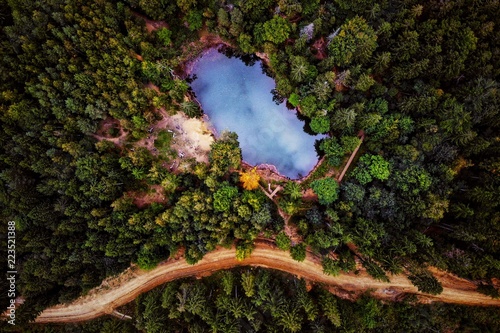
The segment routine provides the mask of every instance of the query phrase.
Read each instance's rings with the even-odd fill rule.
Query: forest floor
[[[194,265],[187,264],[181,253],[163,262],[156,268],[150,271],[144,271],[132,266],[120,275],[106,280],[98,287],[71,303],[58,305],[43,311],[36,319],[36,323],[58,323],[86,321],[107,314],[112,314],[116,308],[132,301],[140,294],[146,292],[163,283],[182,278],[207,276],[219,270],[227,269],[239,266],[256,266],[278,270],[292,274],[309,282],[320,283],[332,293],[346,299],[355,299],[363,293],[370,292],[372,296],[382,300],[396,301],[402,298],[407,293],[417,295],[419,303],[430,303],[436,301],[476,306],[500,306],[500,300],[476,292],[476,285],[472,282],[433,268],[432,272],[443,285],[443,292],[439,295],[430,295],[419,292],[404,275],[390,275],[390,284],[373,279],[358,263],[356,273],[343,273],[335,277],[324,274],[319,257],[309,251],[304,262],[298,262],[292,259],[289,253],[280,250],[269,240],[261,239],[256,241],[255,248],[250,257],[240,261],[236,260],[234,246],[232,249],[220,248],[205,255],[203,259]]]

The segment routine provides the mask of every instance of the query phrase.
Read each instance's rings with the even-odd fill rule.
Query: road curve
[[[293,274],[311,281],[324,284],[329,290],[341,296],[348,297],[365,291],[370,290],[375,297],[382,299],[395,299],[403,293],[412,293],[418,295],[420,302],[439,301],[458,304],[492,306],[500,306],[500,300],[496,300],[475,291],[476,287],[472,282],[451,275],[447,273],[435,270],[433,272],[443,285],[443,292],[437,296],[420,293],[404,275],[390,275],[390,283],[374,280],[364,270],[360,270],[358,274],[350,273],[334,277],[323,274],[320,259],[311,253],[307,253],[306,261],[298,262],[290,257],[289,253],[279,250],[270,241],[260,240],[255,243],[255,248],[250,258],[240,262],[235,259],[235,248],[229,249],[221,248],[207,254],[195,265],[188,265],[184,259],[170,259],[151,271],[129,270],[122,275],[108,280],[99,287],[93,290],[86,295],[67,305],[59,305],[45,310],[36,319],[37,323],[54,323],[75,322],[89,320],[107,314],[112,314],[116,308],[133,300],[140,294],[150,290],[159,285],[173,280],[193,276],[204,276],[219,270],[240,266],[255,266],[274,269]]]

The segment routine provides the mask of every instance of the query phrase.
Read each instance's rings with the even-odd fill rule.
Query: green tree
[[[317,100],[315,96],[313,95],[307,95],[307,96],[303,98],[300,102],[300,110],[302,114],[310,118],[315,115],[315,114],[317,110]]]
[[[250,271],[248,271],[241,274],[241,284],[244,290],[247,297],[253,297],[255,292],[255,275]]]
[[[353,170],[353,174],[356,179],[363,185],[371,182],[373,178],[381,180],[387,180],[391,172],[391,167],[390,163],[386,161],[383,157],[379,155],[365,154],[360,158],[358,166]]]
[[[222,277],[221,282],[223,287],[224,293],[229,296],[232,292],[234,287],[234,274],[230,271],[224,271],[221,273]]]
[[[245,241],[241,241],[237,243],[236,248],[236,260],[241,261],[250,256],[254,248],[254,246],[252,242]]]
[[[293,107],[297,107],[298,106],[300,102],[300,98],[298,94],[294,93],[292,93],[288,99],[288,101]]]
[[[227,173],[230,168],[236,169],[239,168],[241,161],[241,149],[239,148],[238,137],[236,133],[227,132],[223,132],[218,140],[217,140],[211,144],[211,150],[209,154],[210,170],[214,175],[221,176]]]
[[[185,101],[181,103],[181,111],[183,111],[187,116],[191,118],[199,117],[203,114],[199,106],[196,102],[190,101]]]
[[[202,12],[197,10],[190,10],[187,14],[187,20],[189,28],[189,30],[193,31],[197,31],[200,30],[203,25],[203,19]]]
[[[342,323],[339,310],[338,309],[337,302],[334,296],[327,292],[323,291],[320,296],[320,307],[324,314],[333,325],[337,327],[340,327]]]
[[[345,135],[341,137],[340,141],[343,148],[346,153],[351,153],[358,147],[361,142],[360,138],[356,136],[347,136]]]
[[[165,46],[170,46],[171,42],[172,43],[171,39],[172,35],[172,31],[167,28],[162,28],[156,31],[158,37],[164,45]]]
[[[442,293],[443,288],[440,282],[429,272],[425,270],[420,272],[409,275],[408,278],[418,289],[419,291],[435,295]]]
[[[238,44],[241,50],[245,53],[246,53],[250,54],[255,52],[255,47],[254,49],[252,38],[251,36],[247,34],[241,33],[238,37]]]
[[[323,272],[328,275],[335,276],[339,275],[341,268],[338,262],[338,261],[332,259],[328,257],[324,257],[321,262],[323,268]]]
[[[346,21],[341,27],[341,29],[337,36],[334,37],[328,46],[328,48],[330,55],[334,59],[336,64],[340,66],[349,66],[352,62],[363,63],[368,61],[377,46],[377,37],[373,28],[368,25],[364,18],[357,16]]]
[[[351,108],[344,108],[336,111],[333,116],[331,121],[331,125],[333,129],[341,131],[347,131],[353,128],[358,114],[354,108],[350,107]]]
[[[238,189],[232,186],[224,185],[216,191],[213,195],[213,202],[214,210],[218,212],[224,212],[228,211],[231,207],[233,203],[233,199],[238,196]]]
[[[308,77],[309,73],[309,69],[310,65],[305,57],[299,56],[291,56],[290,59],[290,77],[294,82],[299,83],[303,81]]]
[[[338,194],[339,186],[337,182],[334,178],[324,178],[322,179],[317,179],[311,183],[311,187],[316,194],[318,195],[319,203],[323,205],[328,205],[332,203],[337,200]]]
[[[330,126],[330,122],[328,117],[324,116],[314,116],[311,121],[310,126],[313,131],[317,133],[325,133],[329,131]]]
[[[295,200],[302,198],[302,192],[301,185],[296,182],[292,181],[290,181],[285,184],[283,191],[284,194],[290,197],[290,199]]]
[[[365,92],[369,90],[375,83],[375,81],[372,76],[369,75],[365,73],[363,73],[358,79],[355,85],[355,89],[360,91]]]
[[[284,42],[288,38],[291,31],[291,27],[289,22],[285,19],[279,16],[275,15],[271,20],[265,22],[263,26],[264,31],[263,38],[264,40],[272,42],[276,44],[280,44]]]
[[[278,248],[284,251],[286,251],[290,250],[291,246],[291,241],[289,237],[283,232],[280,232],[276,237],[276,244]]]
[[[306,256],[306,244],[304,243],[300,243],[296,245],[295,245],[290,248],[290,253],[292,258],[297,261],[301,262],[305,260]]]
[[[342,163],[342,158],[345,154],[344,147],[340,145],[335,137],[326,138],[321,141],[320,145],[320,149],[324,152],[326,157],[329,164],[333,166],[338,166]]]

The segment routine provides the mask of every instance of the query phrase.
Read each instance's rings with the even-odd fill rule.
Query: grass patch
[[[324,178],[324,177],[332,168],[328,163],[326,159],[321,162],[321,164],[312,172],[314,173],[310,174],[308,178],[301,183],[303,189],[306,189],[310,187],[310,183],[315,180],[317,179]]]

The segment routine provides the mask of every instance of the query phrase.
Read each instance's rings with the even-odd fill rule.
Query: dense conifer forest
[[[216,246],[236,243],[240,260],[249,255],[256,237],[271,238],[297,260],[304,260],[306,246],[321,254],[326,275],[355,270],[355,258],[377,279],[389,280],[392,273],[404,272],[421,291],[436,294],[443,289],[426,267],[433,266],[477,282],[480,291],[497,298],[500,273],[500,135],[500,90],[500,4],[494,0],[419,1],[415,0],[303,0],[157,0],[91,0],[0,0],[0,185],[2,235],[7,229],[7,221],[16,221],[17,289],[26,301],[18,309],[19,324],[31,320],[47,306],[70,301],[134,263],[147,270],[181,249],[193,265]],[[276,80],[275,99],[296,106],[310,131],[330,134],[317,145],[323,161],[306,180],[277,182],[283,188],[272,201],[254,183],[267,181],[244,171],[237,134],[225,132],[212,144],[208,164],[186,158],[174,172],[167,166],[179,156],[170,146],[169,132],[151,133],[151,126],[162,119],[161,108],[169,117],[180,112],[197,119],[203,113],[195,100],[184,72],[186,63],[208,46],[199,37],[215,35],[238,55],[258,53],[267,60],[266,72]],[[222,279],[234,279],[234,288],[218,287],[218,280],[175,282],[139,298],[136,307],[145,310],[137,328],[149,331],[189,327],[193,332],[212,327],[216,313],[202,313],[194,308],[177,313],[178,303],[167,312],[161,302],[177,302],[174,293],[199,296],[210,311],[220,298],[250,311],[237,317],[228,309],[221,309],[220,317],[240,320],[223,324],[238,327],[264,325],[261,331],[333,330],[333,325],[351,333],[366,330],[409,331],[414,323],[460,331],[482,331],[482,323],[488,323],[487,310],[441,305],[412,305],[411,299],[390,306],[366,297],[353,304],[333,297],[317,287],[306,293],[302,282],[262,271],[220,274]],[[295,301],[277,308],[246,292],[245,279],[253,279],[257,294],[266,278]],[[134,201],[136,193],[149,193],[155,185],[166,199],[141,206]],[[353,163],[340,184],[334,178],[358,144],[362,143]],[[137,146],[137,141],[154,135],[155,150]],[[303,200],[303,193],[311,188],[318,200]],[[292,240],[285,232],[285,223],[298,233]],[[121,323],[105,320],[108,330]],[[257,321],[248,312],[273,321]],[[1,292],[0,302],[7,305],[6,293]],[[103,124],[114,124],[102,134]],[[2,249],[7,247],[6,237],[1,238]]]

